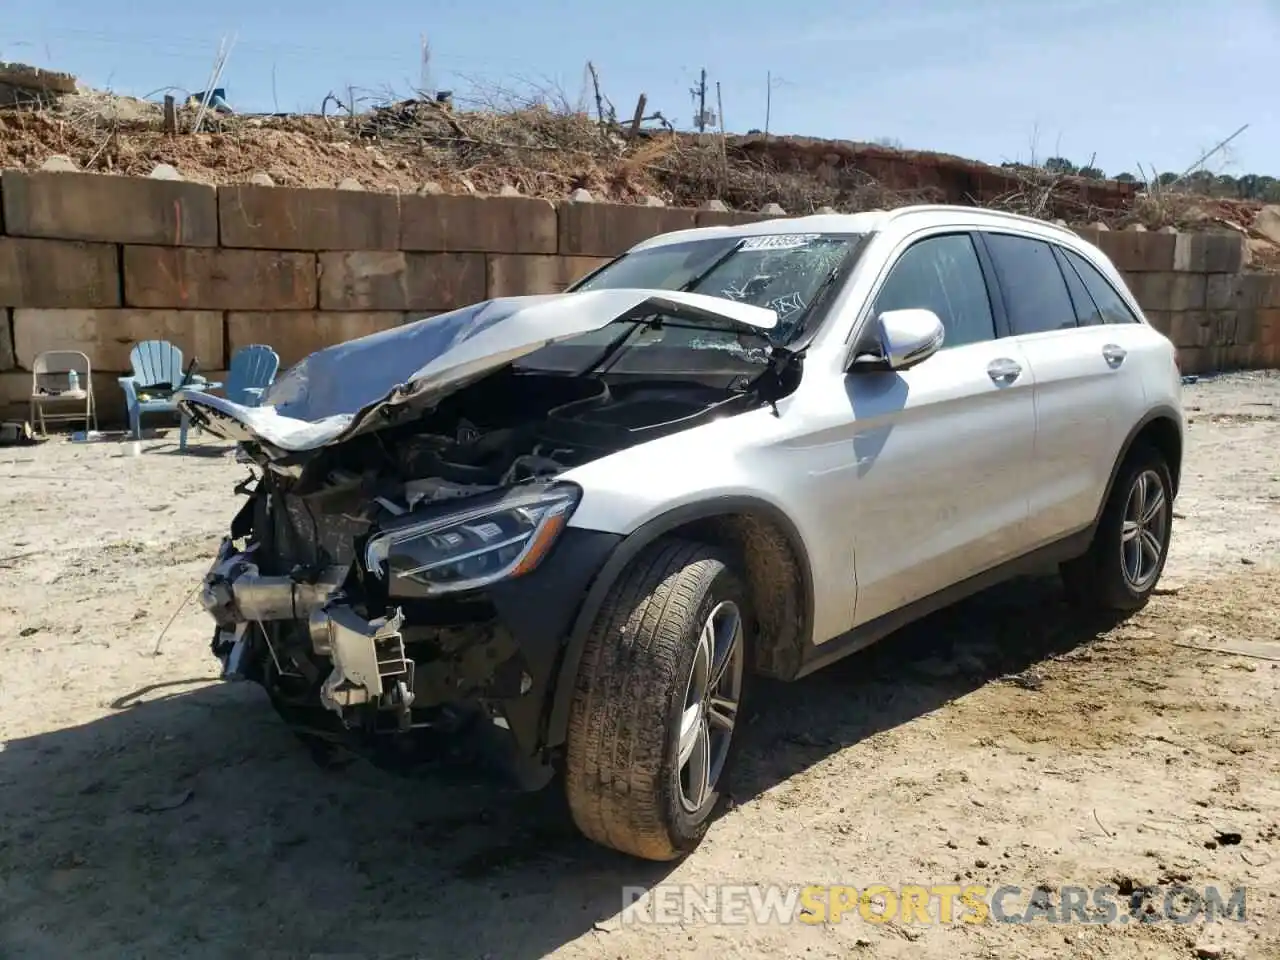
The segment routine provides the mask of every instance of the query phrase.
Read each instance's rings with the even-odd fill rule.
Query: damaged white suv
[[[391,766],[494,759],[526,789],[543,788],[561,771],[575,823],[592,840],[646,859],[674,859],[696,846],[723,794],[749,675],[797,679],[964,595],[1051,562],[1079,601],[1125,611],[1142,605],[1165,565],[1184,442],[1179,373],[1172,344],[1150,326],[1108,258],[1072,233],[1047,223],[970,208],[914,207],[889,212],[808,217],[670,233],[641,243],[563,294],[497,299],[319,351],[284,373],[256,409],[200,393],[179,400],[196,425],[237,443],[258,467],[202,592],[226,676],[260,682],[281,714],[311,745],[331,744]]]

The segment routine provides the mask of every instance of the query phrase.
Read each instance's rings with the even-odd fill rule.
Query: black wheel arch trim
[[[1092,527],[1096,530],[1108,502],[1121,469],[1127,460],[1139,435],[1150,425],[1159,420],[1167,420],[1178,429],[1180,453],[1178,463],[1169,463],[1175,489],[1170,491],[1171,500],[1175,499],[1180,486],[1182,461],[1184,456],[1181,452],[1185,444],[1185,430],[1182,417],[1177,409],[1168,405],[1160,405],[1148,411],[1130,431],[1112,467],[1103,496],[1096,511]]]
[[[558,670],[546,731],[545,747],[552,748],[562,745],[567,737],[568,720],[578,667],[588,633],[610,590],[628,564],[645,548],[667,534],[692,522],[737,514],[752,513],[766,517],[782,531],[796,558],[801,580],[803,621],[800,633],[800,644],[810,643],[815,601],[812,572],[809,556],[797,526],[783,510],[769,501],[747,495],[732,495],[712,498],[677,507],[643,524],[619,543],[592,582],[575,618]]]

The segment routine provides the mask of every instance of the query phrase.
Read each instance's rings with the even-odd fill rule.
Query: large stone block
[[[136,307],[237,310],[299,310],[314,309],[317,297],[316,257],[310,253],[223,249],[171,248],[148,246],[125,246],[124,251],[124,286],[126,304]]]
[[[1149,310],[1178,312],[1204,309],[1206,305],[1206,277],[1202,274],[1170,272],[1127,272],[1124,279],[1144,311]]]
[[[1280,344],[1280,309],[1274,308],[1262,308],[1253,311],[1255,335],[1258,343],[1265,345]]]
[[[557,293],[609,261],[609,258],[582,257],[564,257],[552,255],[496,255],[488,257],[488,282],[487,297],[492,298],[536,294]]]
[[[484,254],[437,254],[370,251],[320,253],[320,288],[319,305],[322,310],[358,312],[385,311],[446,311],[484,300],[486,296],[486,263]]]
[[[1280,307],[1280,275],[1259,274],[1215,274],[1207,276],[1206,287],[1206,306],[1210,309],[1251,309]]]
[[[1171,320],[1170,328],[1165,332],[1176,347],[1203,347],[1212,344],[1214,333],[1214,324],[1210,314],[1205,311],[1189,311],[1180,313],[1166,314]],[[1149,313],[1148,320],[1152,319]]]
[[[518,197],[480,197],[440,195],[405,195],[401,199],[399,248],[407,251],[508,253],[521,254],[551,254],[557,251],[557,215],[554,205],[548,200]]]
[[[406,316],[400,312],[350,313],[331,313],[312,311],[294,312],[230,312],[227,317],[227,341],[232,357],[239,349],[252,344],[270,345],[280,357],[281,369],[291,366],[317,350],[401,325]]]
[[[1173,270],[1205,273],[1237,273],[1244,267],[1247,245],[1247,236],[1234,232],[1216,232],[1212,233],[1181,233],[1171,236],[1175,241]]]
[[[87,354],[94,372],[127,373],[131,368],[129,353],[136,342],[152,339],[167,340],[183,351],[184,363],[196,358],[202,371],[225,367],[223,325],[223,315],[216,311],[147,310],[126,308],[88,310],[66,309],[19,309],[14,311],[13,324],[16,359],[21,368],[30,369],[36,355],[47,350],[75,350]]]
[[[1234,343],[1239,346],[1253,346],[1259,343],[1259,332],[1256,311],[1250,310],[1241,311],[1230,311],[1235,314]]]
[[[1202,374],[1211,372],[1212,360],[1209,348],[1193,347],[1176,347],[1179,367],[1182,374]]]
[[[118,249],[114,244],[92,244],[84,242],[6,237],[0,237],[0,306],[21,307],[111,307],[120,305],[120,287]]]
[[[701,227],[734,226],[756,222],[771,218],[759,212],[727,210],[723,211],[705,210],[700,210],[695,212],[695,226]]]
[[[572,202],[559,205],[559,254],[569,256],[614,257],[639,242],[659,234],[696,227],[696,211],[691,209],[647,207],[587,202]]]
[[[124,243],[210,247],[218,243],[218,214],[216,192],[213,186],[180,181],[83,173],[5,171],[2,179],[5,233],[18,236]]]
[[[1103,231],[1087,226],[1073,226],[1068,228],[1083,240],[1101,249],[1100,238]]]
[[[1211,311],[1207,313],[1211,335],[1210,346],[1226,347],[1237,345],[1240,341],[1238,336],[1240,311],[1224,310],[1222,311]]]
[[[12,328],[11,310],[5,308],[0,308],[0,371],[12,370],[16,365]]]
[[[297,189],[251,185],[221,186],[217,191],[221,230],[221,243],[223,247],[310,251],[333,250],[396,250],[398,245],[400,228],[400,198],[394,194],[331,189]]]
[[[1144,311],[1144,315],[1151,327],[1168,337],[1172,337],[1176,317],[1183,315],[1164,311]]]
[[[1148,273],[1174,270],[1174,256],[1177,237],[1171,234],[1137,231],[1090,231],[1089,241],[1095,244],[1110,258],[1117,269],[1123,272]]]
[[[1225,368],[1230,369],[1245,370],[1254,369],[1262,365],[1260,361],[1261,357],[1257,347],[1246,344],[1236,344],[1221,348],[1226,360]]]

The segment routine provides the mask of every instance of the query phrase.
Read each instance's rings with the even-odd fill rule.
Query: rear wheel
[[[1061,565],[1061,575],[1069,597],[1080,606],[1121,612],[1137,610],[1145,605],[1163,572],[1171,539],[1173,488],[1169,467],[1163,456],[1153,448],[1144,445],[1132,451],[1118,475],[1089,549],[1086,554]]]
[[[751,624],[748,597],[728,558],[715,549],[698,543],[673,539],[661,541],[637,556],[618,580],[600,612],[584,647],[571,708],[566,761],[566,789],[572,816],[580,831],[593,841],[639,858],[661,861],[676,859],[693,849],[703,837],[724,794],[727,774],[737,743],[736,728],[743,697]]]

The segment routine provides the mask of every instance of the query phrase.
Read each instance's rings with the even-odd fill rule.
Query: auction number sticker
[[[742,250],[768,250],[791,249],[802,247],[821,239],[819,234],[781,234],[777,235],[762,235],[750,237],[743,243]]]

